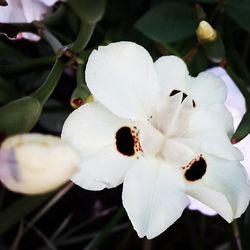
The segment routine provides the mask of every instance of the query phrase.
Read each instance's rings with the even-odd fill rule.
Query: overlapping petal
[[[116,132],[122,127],[128,127],[133,126],[132,122],[128,120],[119,118],[100,104],[95,102],[93,103],[85,104],[70,114],[63,127],[62,134],[62,138],[70,144],[74,148],[75,148],[81,157],[79,173],[72,179],[75,183],[84,188],[92,190],[99,190],[108,187],[108,188],[118,186],[123,180],[124,174],[136,158],[135,156],[126,156],[118,152],[116,144]]]
[[[250,190],[248,181],[246,173],[244,168],[239,162],[235,161],[230,161],[209,155],[204,155],[207,165],[207,169],[205,174],[202,179],[195,182],[187,181],[187,194],[191,196],[212,208],[226,220],[230,223],[234,218],[238,218],[244,212],[248,205],[250,196]]]
[[[120,42],[110,44],[104,47],[100,46],[98,50],[94,50],[90,56],[86,68],[86,82],[94,97],[110,110],[119,116],[135,120],[142,119],[148,119],[154,112],[154,108],[157,101],[157,96],[160,91],[157,77],[152,59],[147,51],[143,47],[131,42]]]
[[[159,81],[160,84],[164,93],[169,94],[174,90],[180,90],[184,91],[185,89],[186,81],[189,76],[189,71],[188,73],[187,67],[184,61],[178,57],[174,56],[162,56],[154,63],[155,67]]]
[[[165,230],[181,216],[182,212],[189,202],[184,192],[184,187],[180,173],[163,161],[159,161],[154,159],[140,160],[135,163],[128,172],[124,181],[123,192],[122,196],[123,204],[134,227],[140,238],[145,236],[149,239],[154,238]]]

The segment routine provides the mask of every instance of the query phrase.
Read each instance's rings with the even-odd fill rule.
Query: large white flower
[[[240,162],[242,155],[239,150],[232,146],[229,139],[233,132],[233,125],[232,116],[223,104],[226,98],[226,89],[223,81],[209,73],[203,72],[195,78],[191,77],[184,62],[176,56],[166,56],[159,58],[154,64],[148,52],[142,47],[132,42],[117,42],[94,50],[90,56],[86,68],[86,81],[95,99],[93,103],[87,104],[82,106],[70,114],[63,127],[62,138],[71,144],[81,155],[81,167],[79,173],[72,180],[81,187],[91,190],[100,190],[104,188],[111,188],[123,183],[123,191],[122,196],[123,204],[134,227],[140,237],[145,236],[150,239],[160,234],[180,217],[184,209],[189,203],[188,195],[209,206],[229,222],[238,217],[243,213],[249,203],[250,191],[246,174]]]
[[[211,72],[211,73],[220,77],[224,81],[227,88],[227,98],[225,102],[225,106],[229,109],[233,116],[234,125],[234,129],[236,129],[244,115],[246,111],[245,101],[244,97],[236,85],[229,76],[223,68],[219,67],[215,67],[206,71]],[[250,156],[249,152],[250,146],[250,134],[243,139],[239,142],[234,145],[241,150],[244,156],[242,163],[250,177]],[[216,211],[215,211],[196,200],[191,198],[191,202],[190,203],[189,208],[193,210],[198,210],[204,214],[209,215],[217,215]]]
[[[51,6],[56,2],[60,0],[9,0],[8,5],[3,7],[1,5],[0,9],[1,13],[0,18],[0,22],[5,23],[28,23],[34,21],[38,21],[42,20],[47,13],[51,10]],[[19,34],[17,38],[25,38],[31,40],[35,40],[35,41],[40,39],[37,35],[27,32],[23,32]]]

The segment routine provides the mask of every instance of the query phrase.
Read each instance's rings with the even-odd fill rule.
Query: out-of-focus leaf
[[[190,73],[195,76],[196,75],[201,72],[207,69],[209,65],[209,62],[207,58],[202,50],[202,48],[201,47],[198,51],[192,59],[192,60],[187,62]]]
[[[4,64],[5,62],[16,63],[21,63],[19,62],[28,58],[19,51],[13,47],[1,41],[0,42],[0,64]]]
[[[17,91],[14,86],[9,84],[0,76],[0,103],[2,103],[4,104],[13,100],[19,97]]]
[[[233,136],[233,140],[234,139],[237,141],[239,141],[245,137],[250,133],[250,111],[249,111],[247,112],[246,112],[242,119]]]
[[[215,3],[219,3],[219,0],[199,0],[198,2],[211,4]]]
[[[35,196],[25,196],[16,201],[15,203],[8,207],[2,212],[0,214],[0,234],[4,233],[17,223],[26,216],[40,206],[55,194],[53,193],[54,192],[43,195]]]
[[[155,41],[162,43],[167,43],[176,42],[180,40],[191,36],[195,34],[195,31],[198,25],[194,8],[184,4],[178,3],[164,3],[158,5],[147,12],[143,17],[139,19],[135,25],[135,27],[139,30],[145,35]]]
[[[62,127],[64,122],[69,114],[71,110],[64,107],[62,104],[55,100],[51,99],[45,104],[43,112],[39,120],[39,124],[44,128],[49,131],[55,133],[61,133]]]
[[[68,3],[70,6],[79,17],[88,23],[95,23],[99,21],[102,17],[104,13],[106,4],[106,0],[68,0]]]
[[[240,0],[242,1],[234,0],[225,0],[224,3],[224,7],[225,13],[237,23],[241,28],[246,30],[246,31],[250,32],[250,17],[249,19],[250,13],[250,4],[249,0]]]
[[[11,102],[0,108],[0,132],[4,134],[9,135],[20,133],[24,133],[30,131],[36,123],[38,120],[41,113],[42,106],[41,105],[38,100],[29,96],[28,96],[16,100]]]

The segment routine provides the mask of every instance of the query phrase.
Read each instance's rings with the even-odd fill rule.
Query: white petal
[[[26,22],[26,21],[23,10],[22,6],[19,2],[19,1],[14,0],[8,2],[8,6],[2,7],[0,7],[1,13],[0,18],[0,22],[7,23],[13,23],[18,22],[18,23],[22,22]]]
[[[45,5],[40,2],[32,0],[20,0],[22,1],[23,9],[26,20],[26,22],[30,22],[35,21],[33,20],[40,21],[42,18],[43,20],[43,15],[49,10]]]
[[[190,199],[190,203],[188,207],[191,210],[198,210],[202,213],[209,216],[213,216],[217,214],[217,212],[212,209],[199,201],[191,197],[189,197]]]
[[[174,56],[162,56],[155,62],[155,66],[159,81],[165,94],[165,90],[168,94],[173,90],[180,90],[184,91],[186,89],[185,84],[187,78],[189,74],[187,67],[185,63],[181,58]]]
[[[117,149],[113,146],[108,146],[102,148],[95,152],[91,154],[83,156],[80,160],[80,170],[71,180],[76,184],[81,187],[85,189],[97,191],[95,190],[101,190],[105,188],[112,188],[120,185],[123,181],[126,173],[135,160],[134,158],[129,157],[125,157],[122,155],[116,153]]]
[[[226,108],[223,104],[215,104],[210,106],[199,109],[198,109],[194,112],[190,121],[190,125],[188,129],[187,134],[193,134],[206,131],[216,130],[226,132],[230,138],[232,135],[234,130],[233,125],[233,119],[231,114]]]
[[[81,171],[73,179],[76,183],[84,188],[94,190],[102,189],[105,187],[113,187],[118,185],[122,182],[123,176],[126,170],[136,158],[136,156],[127,156],[117,151],[116,142],[116,132],[122,127],[130,127],[134,125],[131,121],[119,118],[105,108],[100,104],[93,102],[82,106],[71,113],[64,124],[62,132],[62,138],[75,148],[82,158],[81,163]]]
[[[137,232],[139,237],[143,237],[145,236],[149,239],[154,238],[165,230],[177,220],[181,215],[183,210],[189,202],[184,192],[183,187],[184,189],[183,183],[180,177],[180,173],[170,166],[166,166],[164,161],[156,160],[155,159],[147,160],[147,161],[143,159],[138,161],[131,167],[126,176],[124,182],[122,198],[123,200],[123,204],[134,227]]]
[[[205,204],[216,211],[225,219],[230,222],[235,218],[240,217],[247,207],[249,202],[250,196],[250,188],[248,182],[247,175],[243,166],[239,162],[231,161],[226,160],[209,155],[202,155],[206,161],[207,165],[206,173],[204,175],[201,180],[193,181],[187,181],[187,193],[191,196]]]
[[[236,85],[232,80],[225,70],[221,67],[214,67],[208,70],[208,72],[209,72],[220,77],[225,83],[227,88],[227,98],[225,104],[225,105],[229,110],[232,114],[234,119],[234,128],[237,128],[238,125],[243,116],[246,111],[246,106],[244,97],[237,86]]]
[[[57,0],[38,0],[42,3],[43,3],[48,6],[52,6],[53,5],[57,2],[59,1]]]
[[[198,76],[194,78],[190,78],[189,82],[187,84],[187,95],[191,94],[192,99],[194,99],[197,105],[197,107],[203,106],[207,106],[213,104],[219,103],[223,103],[226,99],[226,87],[224,82],[218,77],[212,74],[205,72],[201,72]]]
[[[229,160],[236,161],[242,161],[244,157],[238,148],[233,146],[230,141],[227,135],[223,132],[216,130],[212,131],[206,131],[199,133],[197,133],[189,137],[178,138],[178,142],[181,144],[185,145],[190,148],[197,152],[210,154],[215,156]]]
[[[159,89],[158,82],[152,59],[147,51],[143,47],[131,42],[117,42],[104,47],[102,46],[92,52],[86,66],[86,81],[89,88],[96,99],[113,112],[119,116],[135,120],[139,118],[146,119],[152,115]]]
[[[190,120],[193,112],[194,110],[192,98],[191,100],[189,96],[187,96],[182,92],[178,92],[180,93],[175,94],[172,96],[167,95],[164,99],[158,112],[158,124],[159,130],[163,132],[167,137],[179,137],[183,135],[186,131],[188,129]]]
[[[32,41],[38,41],[42,38],[40,37],[39,36],[32,33],[26,32],[21,32],[23,33],[19,33],[17,37],[17,39],[24,39],[22,38]]]

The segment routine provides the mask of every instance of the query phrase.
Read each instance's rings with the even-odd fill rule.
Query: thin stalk
[[[42,29],[42,36],[50,45],[53,50],[56,54],[63,48],[63,46],[55,36],[50,32],[49,31],[47,28],[43,28],[45,29]]]
[[[237,248],[237,250],[242,250],[242,247],[240,235],[239,228],[238,224],[236,220],[234,220],[231,225],[232,225],[233,234],[235,239],[235,243]]]
[[[43,105],[44,105],[54,90],[56,86],[60,79],[64,69],[64,63],[59,59],[57,59],[53,67],[48,76],[41,86],[36,91],[31,94],[31,96],[37,99],[38,99],[42,106]]]
[[[95,26],[95,24],[90,24],[82,20],[81,23],[80,29],[78,33],[78,35],[75,41],[69,45],[68,44],[68,48],[71,52],[75,53],[78,53],[82,51],[86,46],[90,39],[93,33]]]
[[[121,219],[124,215],[125,213],[123,208],[120,208],[116,213],[110,222],[105,226],[101,232],[97,234],[95,238],[83,249],[86,250],[93,250],[98,248],[98,246],[100,246],[106,238],[112,231],[112,230],[114,227]]]

